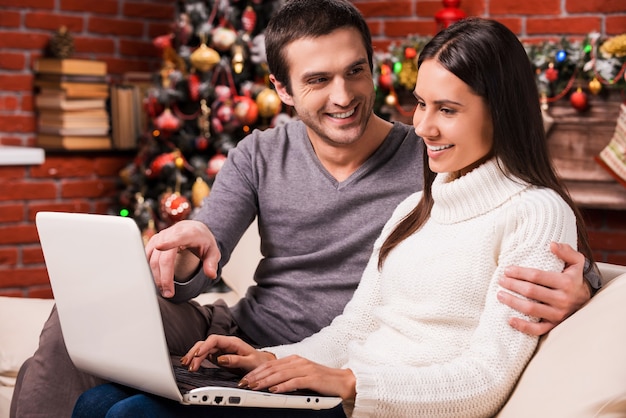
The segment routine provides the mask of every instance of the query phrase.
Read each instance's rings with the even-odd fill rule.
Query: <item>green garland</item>
[[[536,74],[538,90],[547,101],[556,101],[567,95],[575,88],[580,88],[593,94],[599,94],[603,91],[622,90],[626,87],[625,71],[626,67],[626,34],[602,39],[599,33],[591,33],[582,40],[569,40],[564,37],[557,41],[532,42],[528,41],[523,43]],[[392,43],[388,52],[375,54],[375,81],[378,95],[377,106],[390,105],[398,106],[398,97],[413,90],[417,73],[415,63],[419,52],[431,38],[429,37],[412,35],[399,45]]]

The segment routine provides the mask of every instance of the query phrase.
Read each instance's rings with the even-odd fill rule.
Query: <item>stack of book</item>
[[[111,149],[110,123],[107,108],[107,100],[109,96],[109,85],[107,81],[107,67],[105,62],[95,60],[40,58],[34,63],[36,93],[35,98],[35,105],[37,112],[37,145],[47,149],[92,150]]]
[[[147,120],[147,116],[143,103],[149,89],[154,86],[152,73],[138,72],[128,72],[123,75],[121,84],[111,86],[110,101],[113,146],[117,149],[133,149],[137,147],[138,139],[145,131],[148,127]]]

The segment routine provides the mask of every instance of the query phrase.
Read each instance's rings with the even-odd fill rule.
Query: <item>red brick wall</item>
[[[75,38],[76,57],[105,60],[113,77],[127,71],[156,71],[160,65],[160,59],[151,42],[154,37],[168,32],[174,13],[175,0],[101,0],[90,2],[79,0],[0,0],[0,145],[34,146],[34,119],[32,93],[33,74],[31,70],[34,59],[41,55],[52,32],[62,25],[67,26]],[[60,210],[107,213],[116,194],[115,187],[119,171],[133,156],[128,154],[102,153],[48,153],[42,166],[0,167],[0,295],[51,297],[46,271],[33,222],[35,212],[42,210]],[[612,35],[626,32],[626,7],[623,0],[462,0],[461,7],[467,14],[495,18],[505,23],[522,38],[557,38],[563,35],[582,37],[591,31]],[[370,23],[376,49],[385,51],[391,42],[400,40],[408,34],[431,35],[437,30],[433,15],[443,7],[440,0],[401,0],[395,1],[353,0]],[[624,211],[597,210],[585,210],[597,259],[626,265],[626,217]]]

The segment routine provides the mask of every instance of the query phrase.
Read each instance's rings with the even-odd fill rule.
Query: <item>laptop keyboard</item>
[[[218,368],[212,368],[200,367],[199,371],[191,372],[185,366],[173,364],[174,373],[178,386],[181,391],[188,391],[199,387],[210,386],[232,387],[236,388],[241,377],[224,369]]]

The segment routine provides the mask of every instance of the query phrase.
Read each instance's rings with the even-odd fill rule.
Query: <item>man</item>
[[[372,46],[369,30],[361,14],[346,0],[297,0],[287,3],[272,20],[266,30],[266,50],[273,83],[282,101],[296,110],[300,120],[275,129],[253,133],[230,152],[209,196],[195,220],[180,222],[152,237],[146,249],[156,284],[164,297],[179,303],[160,302],[170,352],[183,355],[197,341],[212,333],[236,335],[258,347],[298,341],[325,326],[342,311],[357,285],[376,238],[398,202],[422,187],[423,144],[411,127],[398,123],[392,124],[373,114]],[[75,369],[66,354],[55,311],[43,329],[39,349],[21,370],[12,405],[12,417],[69,416],[77,395],[100,381]],[[569,265],[564,273],[553,274],[511,266],[501,286],[525,297],[521,298],[501,291],[501,301],[523,313],[541,318],[540,324],[511,318],[511,326],[534,335],[545,333],[588,300],[591,292],[582,275],[585,257],[566,246],[556,246],[555,253]],[[216,277],[244,231],[257,216],[263,257],[254,276],[257,283],[232,310],[222,304],[202,307],[186,301],[207,287],[208,278]],[[342,27],[356,28],[361,35],[362,45],[316,46],[316,39]],[[289,46],[296,39],[309,43],[317,53],[305,55]]]

